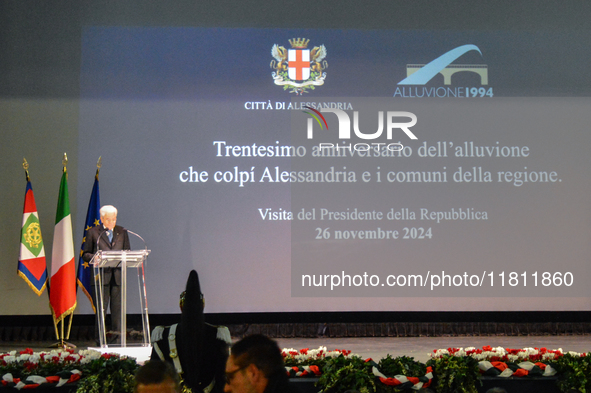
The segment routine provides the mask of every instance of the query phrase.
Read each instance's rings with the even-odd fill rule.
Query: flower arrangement
[[[316,349],[307,348],[298,350],[291,348],[282,350],[286,370],[290,377],[315,377],[319,378],[316,384],[323,392],[337,392],[354,389],[363,393],[382,392],[397,392],[429,386],[432,377],[431,370],[423,364],[408,357],[393,358],[389,355],[378,364],[371,359],[364,359],[348,350],[337,349],[330,351],[322,346]]]
[[[329,351],[325,346],[321,346],[316,349],[312,349],[306,348],[298,350],[291,348],[286,348],[282,349],[282,355],[286,366],[301,365],[317,365],[325,363],[327,359],[343,356],[346,358],[351,358],[359,355],[352,354],[351,351],[336,349]]]
[[[282,350],[289,376],[303,376],[320,377],[315,385],[325,393],[338,392],[352,389],[367,393],[385,393],[407,391],[415,391],[428,387],[438,392],[454,392],[476,393],[482,377],[490,376],[499,377],[538,377],[559,376],[556,385],[561,391],[566,392],[573,388],[583,392],[591,392],[591,356],[584,353],[565,352],[561,349],[551,350],[544,348],[528,348],[516,349],[486,346],[480,348],[473,347],[438,349],[433,351],[428,362],[424,364],[408,357],[393,357],[389,355],[377,363],[370,359],[365,360],[347,350],[328,351],[325,346],[314,350],[307,349],[297,350],[291,348]]]
[[[78,392],[92,392],[97,393],[115,391],[133,393],[134,383],[133,375],[138,366],[134,359],[112,354],[105,354],[92,350],[83,350],[76,353],[71,350],[57,350],[35,353],[30,348],[19,352],[14,351],[0,355],[0,386],[31,389],[40,386],[53,386],[57,387],[76,383]]]
[[[533,348],[514,349],[486,346],[479,348],[451,348],[434,350],[426,364],[404,356],[395,358],[389,355],[377,363],[370,359],[363,359],[347,350],[329,350],[322,346],[316,349],[284,349],[282,353],[288,374],[292,377],[318,377],[316,385],[324,393],[339,392],[352,389],[365,393],[387,393],[416,391],[429,386],[439,393],[448,392],[477,393],[477,385],[483,376],[510,377],[544,377],[556,375],[556,385],[563,393],[573,389],[582,392],[591,392],[591,355],[585,353],[565,352],[561,349]],[[0,354],[0,388],[23,388],[73,386],[77,393],[104,393],[111,392],[132,393],[135,385],[134,374],[139,366],[134,359],[112,354],[105,354],[92,350],[83,350],[76,353],[71,350],[58,350],[36,353],[29,349]]]
[[[326,347],[320,346],[319,348],[315,349],[306,348],[298,350],[291,348],[285,348],[282,350],[282,354],[287,372],[290,377],[319,377],[322,373],[322,368],[325,367],[327,360],[343,356],[346,360],[358,355],[351,354],[351,351],[335,349],[329,352]]]
[[[468,357],[478,361],[478,368],[482,374],[488,376],[511,377],[522,377],[527,376],[546,377],[556,375],[557,371],[552,365],[565,355],[562,349],[552,350],[545,348],[532,348],[514,349],[499,347],[484,346],[481,350],[473,347],[463,348],[451,348],[434,350],[430,356],[432,360],[443,359],[448,357],[463,358]],[[566,353],[573,357],[584,357],[584,354],[573,352]]]
[[[462,348],[451,348],[434,350],[430,357],[433,359],[440,358],[444,356],[450,356],[463,357],[468,356],[473,358],[478,361],[489,361],[516,362],[520,361],[541,362],[548,362],[557,359],[565,354],[561,348],[556,350],[549,350],[546,348],[534,348],[512,349],[500,347],[483,346],[481,350],[474,347]],[[574,356],[580,356],[580,354],[573,352],[568,352]]]

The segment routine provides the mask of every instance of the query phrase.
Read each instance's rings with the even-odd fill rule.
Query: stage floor
[[[419,361],[426,362],[429,358],[429,354],[436,349],[452,347],[474,347],[478,348],[488,345],[493,347],[518,348],[532,347],[554,349],[560,348],[564,351],[585,352],[591,351],[591,335],[575,335],[571,336],[483,336],[433,337],[366,337],[344,338],[276,338],[280,348],[293,348],[298,350],[304,348],[314,349],[324,345],[329,350],[340,349],[349,350],[362,357],[378,360],[389,354],[394,357],[401,356],[410,356]],[[0,353],[31,348],[36,352],[53,350],[51,346],[56,342],[0,342]],[[97,347],[93,342],[72,342],[78,350]],[[143,362],[148,355],[137,355],[138,362]],[[110,347],[107,351],[119,352],[120,348]]]

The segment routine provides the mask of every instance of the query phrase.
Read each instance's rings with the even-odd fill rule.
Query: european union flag
[[[100,218],[100,205],[99,182],[99,168],[97,170],[86,217],[85,226],[79,258],[77,277],[78,286],[82,289],[90,301],[94,311],[96,314],[96,308],[91,295],[93,282],[93,266],[83,260],[84,245],[86,240],[87,232],[94,226],[101,225]]]

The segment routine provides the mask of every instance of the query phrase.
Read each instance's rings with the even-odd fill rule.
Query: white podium
[[[150,332],[144,270],[144,263],[151,250],[147,250],[97,251],[90,263],[94,266],[95,292],[98,287],[98,292],[96,295],[98,318],[99,340],[101,349],[107,347],[105,325],[105,313],[103,301],[103,285],[104,269],[109,268],[121,268],[121,316],[120,347],[127,347],[126,333],[127,329],[127,270],[135,268],[137,273],[141,312],[142,316],[143,337],[141,346],[150,346]]]

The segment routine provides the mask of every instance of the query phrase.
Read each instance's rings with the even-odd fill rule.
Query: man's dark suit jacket
[[[105,227],[101,225],[91,228],[87,233],[86,240],[84,245],[83,260],[89,262],[92,258],[97,250],[114,250],[130,250],[130,243],[128,233],[122,226],[115,226],[113,230],[113,238],[111,244],[109,242]],[[112,273],[114,275],[116,284],[121,285],[121,268],[106,268],[104,271],[103,284],[106,285],[110,282]],[[97,246],[97,239],[98,241],[98,249]]]

